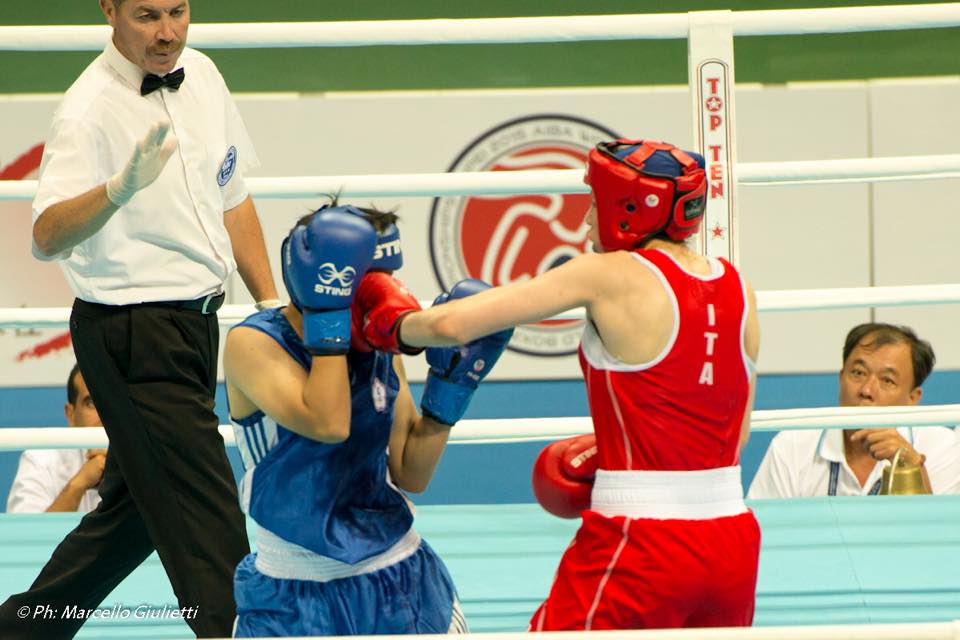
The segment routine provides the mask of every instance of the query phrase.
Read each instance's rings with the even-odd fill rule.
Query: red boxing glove
[[[398,336],[401,318],[411,312],[421,310],[419,302],[405,287],[400,281],[387,273],[371,271],[364,275],[360,283],[351,308],[351,347],[362,352],[377,351],[414,355],[419,353],[424,349],[408,347],[399,343]]]
[[[545,510],[554,515],[564,518],[575,518],[580,517],[581,512],[590,507],[593,484],[598,465],[596,439],[594,434],[586,434],[552,443],[543,449],[534,464],[532,478],[533,491],[538,501]]]

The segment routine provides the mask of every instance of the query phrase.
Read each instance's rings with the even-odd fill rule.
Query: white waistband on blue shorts
[[[608,517],[623,516],[634,518],[663,519],[686,519],[699,520],[738,515],[747,511],[743,498],[740,466],[713,469],[692,471],[612,471],[598,470],[592,492],[591,510]]]
[[[262,527],[256,526],[257,555],[254,566],[260,573],[274,578],[323,582],[370,573],[395,564],[411,556],[420,546],[421,536],[412,528],[396,543],[384,552],[355,564],[349,564],[317,554],[303,547],[284,540]]]

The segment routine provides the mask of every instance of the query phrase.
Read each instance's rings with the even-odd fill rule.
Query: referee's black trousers
[[[0,636],[3,640],[72,638],[85,620],[69,611],[96,609],[112,590],[155,549],[158,553],[189,625],[199,637],[230,636],[235,615],[232,582],[235,566],[249,551],[244,521],[214,408],[218,346],[217,315],[152,305],[106,306],[76,300],[71,317],[71,335],[80,368],[110,440],[101,493],[102,502],[61,543],[28,591],[10,597],[0,608]],[[54,613],[33,615],[43,607]],[[135,607],[142,603],[119,603]]]

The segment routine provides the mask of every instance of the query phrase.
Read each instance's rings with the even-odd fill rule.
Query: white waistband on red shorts
[[[686,519],[699,520],[738,515],[747,511],[743,498],[740,466],[713,469],[692,471],[614,471],[598,470],[592,493],[591,510],[608,517],[623,516],[634,518],[663,519]]]
[[[384,552],[355,564],[344,563],[315,553],[303,547],[282,539],[263,527],[256,526],[257,555],[254,566],[260,573],[274,578],[323,582],[370,573],[395,564],[407,558],[417,551],[421,542],[421,536],[412,528],[391,547]]]

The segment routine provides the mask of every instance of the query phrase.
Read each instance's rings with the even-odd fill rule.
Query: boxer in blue
[[[412,527],[413,515],[404,491],[419,492],[427,486],[447,442],[451,426],[463,415],[475,388],[497,360],[511,334],[503,331],[460,347],[427,350],[431,367],[418,416],[398,353],[419,353],[402,345],[396,337],[401,318],[420,307],[415,298],[390,274],[403,263],[394,214],[334,205],[326,207],[301,220],[282,245],[282,267],[291,305],[254,313],[229,332],[223,357],[230,413],[246,471],[239,490],[244,511],[255,521],[257,552],[247,556],[236,569],[235,586],[238,614],[235,637],[446,633],[466,630],[454,585],[442,561]],[[441,303],[486,288],[479,281],[465,281],[437,300]]]

